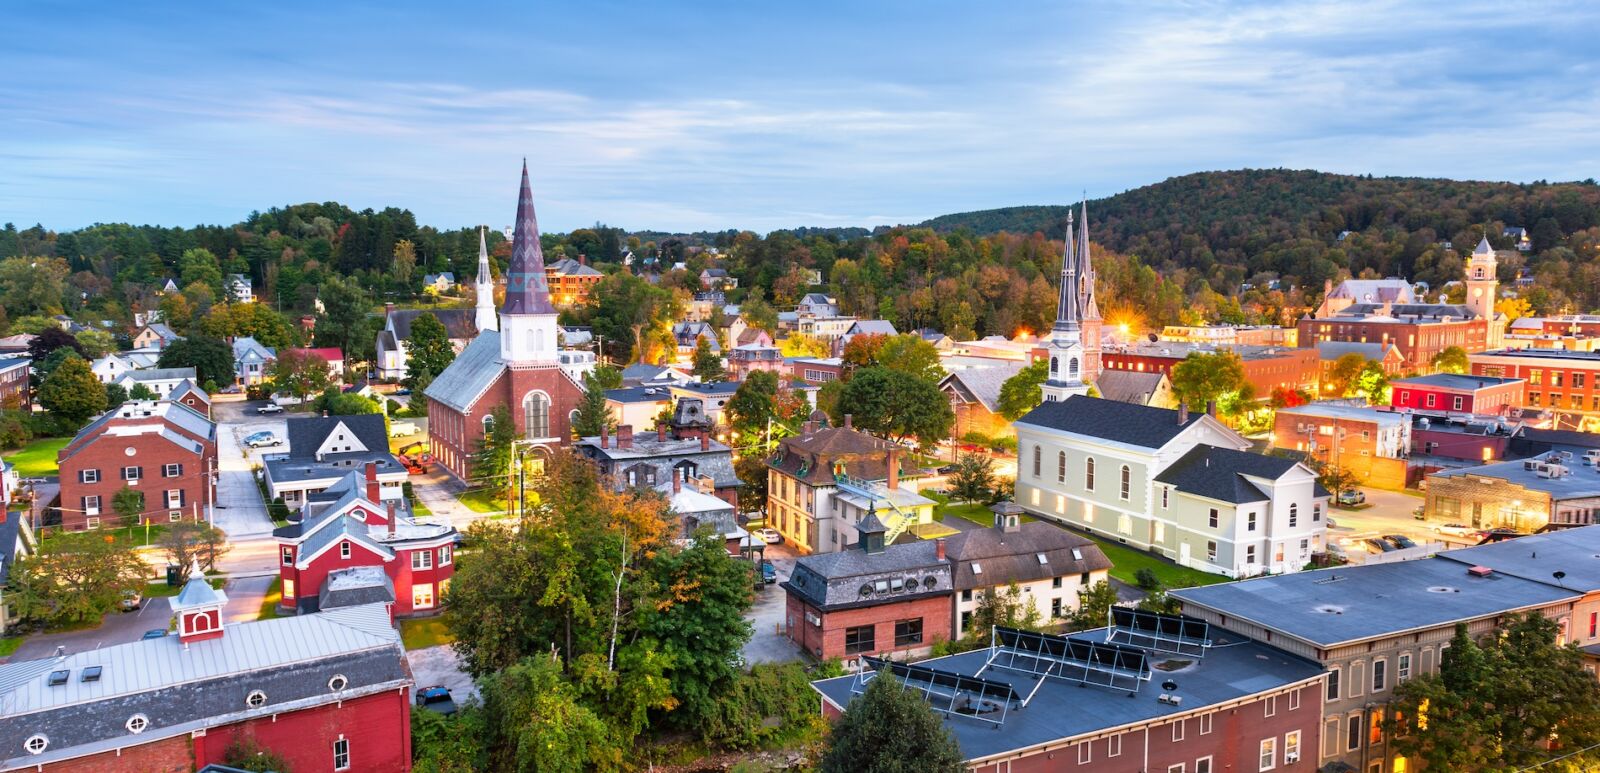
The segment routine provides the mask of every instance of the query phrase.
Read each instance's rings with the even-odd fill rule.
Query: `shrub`
[[[283,521],[288,520],[290,512],[282,497],[280,496],[272,499],[268,506],[269,517],[275,521]]]
[[[728,687],[717,696],[701,729],[704,740],[725,748],[748,748],[798,732],[819,735],[826,724],[815,709],[815,693],[810,686],[811,677],[798,663],[756,664],[749,672],[739,674]]]
[[[962,435],[960,439],[962,443],[986,447],[991,445],[993,439],[987,435],[976,431],[970,431]]]
[[[1139,568],[1135,574],[1136,583],[1140,589],[1148,591],[1153,591],[1161,588],[1162,584],[1159,578],[1153,570],[1149,568]]]
[[[989,445],[992,450],[999,452],[1003,452],[1016,453],[1018,446],[1017,439],[1013,436],[995,437]]]

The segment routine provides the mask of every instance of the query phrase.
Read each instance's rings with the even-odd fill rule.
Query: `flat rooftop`
[[[1242,360],[1257,360],[1305,356],[1312,350],[1282,345],[1230,344],[1161,341],[1148,343],[1120,344],[1103,348],[1103,355],[1116,354],[1159,358],[1186,359],[1191,352],[1210,353],[1220,351],[1236,352]]]
[[[982,679],[1008,683],[1023,697],[1039,687],[1026,707],[1012,707],[1001,726],[959,715],[940,715],[968,760],[990,757],[1117,727],[1158,721],[1170,716],[1280,688],[1320,676],[1323,670],[1318,664],[1212,626],[1211,635],[1214,644],[1203,658],[1167,653],[1149,653],[1154,675],[1132,699],[1126,691],[1095,686],[1081,687],[1075,682],[1038,676],[994,665],[982,670]],[[990,656],[988,648],[922,661],[918,665],[969,676],[978,675]],[[832,703],[843,708],[855,697],[851,691],[857,679],[852,675],[813,682],[813,687]],[[1180,706],[1159,702],[1156,697],[1164,692],[1160,683],[1170,679],[1178,685],[1170,694],[1183,698]],[[1071,634],[1075,638],[1105,641],[1106,628]]]
[[[1314,403],[1299,406],[1279,409],[1278,414],[1284,414],[1366,421],[1382,425],[1401,425],[1407,423],[1407,417],[1403,414],[1387,411],[1382,411],[1371,407],[1332,403]]]
[[[1600,467],[1585,466],[1575,457],[1565,465],[1570,472],[1557,478],[1541,477],[1537,471],[1526,468],[1525,462],[1536,462],[1534,459],[1502,462],[1474,467],[1437,472],[1432,476],[1445,478],[1471,476],[1504,480],[1534,491],[1542,492],[1560,500],[1590,497],[1600,497]]]
[[[1187,608],[1193,605],[1284,633],[1318,646],[1330,646],[1438,626],[1581,597],[1580,592],[1500,573],[1480,578],[1468,574],[1469,567],[1448,558],[1434,557],[1409,561],[1341,567],[1251,579],[1169,592]]]
[[[1397,379],[1390,383],[1395,386],[1424,386],[1457,390],[1470,391],[1516,383],[1520,383],[1523,379],[1457,374],[1436,373],[1428,375]]]
[[[1505,540],[1488,544],[1443,552],[1438,556],[1470,566],[1486,566],[1498,572],[1559,587],[1588,592],[1600,591],[1600,526],[1587,526]],[[1553,576],[1556,572],[1565,573],[1558,579]]]

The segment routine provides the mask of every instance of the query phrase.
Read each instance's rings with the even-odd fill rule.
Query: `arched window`
[[[1129,465],[1122,465],[1120,472],[1120,499],[1129,501],[1131,493],[1131,471]]]
[[[494,421],[493,414],[482,416],[482,425],[483,433],[486,437],[492,432]]]
[[[545,438],[550,437],[550,398],[543,393],[535,391],[529,394],[524,400],[523,406],[525,415],[526,436],[531,439]]]
[[[1086,458],[1085,477],[1085,489],[1091,491],[1095,489],[1095,460],[1091,457]]]
[[[1033,477],[1038,478],[1041,474],[1041,446],[1036,445],[1033,450],[1032,467],[1032,473]]]
[[[1067,463],[1067,457],[1064,451],[1058,452],[1058,481],[1063,483],[1065,482]]]
[[[1079,360],[1075,357],[1069,359],[1069,378],[1077,378],[1079,374]]]
[[[1057,374],[1059,369],[1058,366],[1058,358],[1052,356],[1050,363],[1050,371],[1051,375]]]

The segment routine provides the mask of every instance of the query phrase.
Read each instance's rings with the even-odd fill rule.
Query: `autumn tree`
[[[1433,356],[1430,362],[1431,366],[1439,373],[1460,374],[1466,373],[1469,367],[1468,354],[1462,347],[1453,345],[1445,348]]]
[[[936,384],[946,376],[938,349],[931,343],[917,335],[908,333],[890,337],[883,341],[877,352],[877,364],[888,369],[899,371]]]
[[[202,522],[180,521],[169,525],[159,541],[170,564],[187,568],[198,562],[203,571],[210,572],[216,570],[216,562],[230,550],[225,533],[213,526]]]
[[[276,390],[303,400],[328,388],[332,380],[329,365],[323,358],[309,351],[304,350],[286,349],[278,354],[277,359],[269,366],[267,375]]]
[[[855,334],[845,345],[841,351],[841,380],[848,380],[858,370],[879,365],[879,353],[890,338],[885,334]]]

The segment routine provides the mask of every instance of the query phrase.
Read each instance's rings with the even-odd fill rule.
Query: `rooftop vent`
[[[1474,566],[1468,569],[1468,574],[1472,576],[1481,578],[1488,577],[1495,571],[1489,567],[1478,565],[1480,566]]]
[[[102,666],[96,665],[94,666],[86,667],[81,673],[80,681],[84,683],[96,682],[100,679],[103,670]]]

